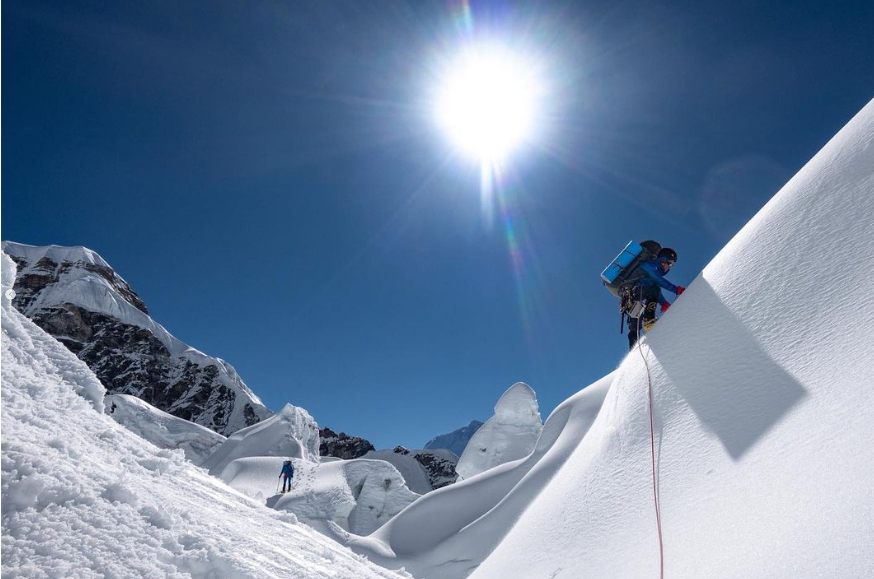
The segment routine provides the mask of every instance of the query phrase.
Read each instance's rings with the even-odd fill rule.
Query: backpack
[[[620,297],[620,290],[624,287],[630,286],[646,274],[637,267],[642,263],[656,258],[661,248],[660,243],[650,240],[639,243],[630,241],[622,251],[604,270],[601,275],[604,285],[613,296]]]

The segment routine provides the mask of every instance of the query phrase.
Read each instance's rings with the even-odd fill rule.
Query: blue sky
[[[629,239],[654,238],[677,249],[680,258],[669,279],[686,286],[750,217],[874,95],[874,6],[869,2],[602,2],[512,3],[464,2],[4,2],[2,25],[3,114],[2,237],[28,244],[87,245],[107,259],[144,299],[155,319],[192,346],[230,361],[272,410],[288,402],[307,408],[321,424],[371,439],[377,447],[418,446],[436,435],[489,416],[499,395],[516,381],[526,381],[537,391],[544,418],[559,402],[616,367],[626,351],[614,300],[599,284],[598,273]],[[508,161],[495,220],[483,219],[478,165],[457,153],[434,125],[430,105],[434,68],[465,43],[493,37],[537,54],[546,68],[545,121],[536,139]]]

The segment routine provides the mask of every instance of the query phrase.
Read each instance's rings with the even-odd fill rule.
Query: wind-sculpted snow
[[[158,447],[168,449],[182,449],[187,459],[195,464],[200,464],[225,442],[225,437],[200,425],[178,418],[160,410],[133,396],[123,394],[105,395],[104,402],[106,410],[114,420]]]
[[[535,499],[471,579],[503,579],[507,577],[599,577],[650,578],[659,576],[659,545],[654,507],[651,443],[648,412],[648,384],[651,379],[654,400],[656,476],[663,534],[665,577],[686,578],[800,579],[826,577],[874,577],[874,445],[870,444],[874,426],[874,311],[867,304],[874,264],[874,100],[834,137],[715,257],[636,350],[630,352],[618,370],[601,414],[563,467]]]
[[[220,478],[230,486],[278,510],[293,513],[298,520],[330,537],[335,538],[334,529],[361,534],[372,533],[420,496],[406,488],[403,477],[391,464],[378,460],[353,459],[316,463],[293,459],[295,471],[291,490],[284,495],[279,494],[279,475],[284,459],[280,457],[252,457],[238,459],[229,463],[220,474]]]
[[[108,390],[114,393],[131,394],[175,416],[198,423],[221,433],[228,434],[272,415],[226,361],[211,357],[180,341],[150,317],[145,304],[127,283],[96,253],[84,247],[35,246],[3,241],[3,251],[13,258],[19,268],[14,287],[17,294],[14,300],[16,308],[65,345],[90,367]]]
[[[209,457],[201,465],[214,475],[219,476],[228,464],[237,459],[249,457],[274,457],[297,458],[312,462],[319,462],[319,432],[318,425],[305,409],[287,404],[281,412],[259,423],[238,431],[232,435]]]
[[[2,454],[2,576],[6,578],[21,577],[190,579],[201,578],[246,579],[250,578],[349,579],[401,576],[378,567],[296,521],[292,514],[275,512],[237,493],[185,460],[181,451],[158,449],[102,414],[102,386],[90,369],[67,349],[14,309],[5,294],[14,278],[14,263],[2,254],[3,286],[2,308],[2,385],[3,429]]]
[[[571,455],[595,419],[613,378],[609,376],[573,396],[553,411],[543,426],[541,434],[532,453],[523,459],[505,463],[471,478],[434,491],[422,497],[369,537],[340,533],[342,540],[370,559],[391,568],[405,568],[416,576],[431,579],[453,579],[465,577],[489,554],[520,515]]]
[[[412,450],[399,446],[391,450],[369,451],[362,458],[381,460],[388,462],[394,466],[401,474],[410,490],[419,494],[425,494],[439,488],[446,486],[455,482],[457,478],[455,467],[458,459],[453,453],[447,450],[424,450],[418,449]]]
[[[456,466],[459,479],[466,479],[501,464],[527,456],[534,448],[542,426],[538,403],[534,392],[526,383],[516,383],[502,395],[495,407],[495,414],[473,434]]]

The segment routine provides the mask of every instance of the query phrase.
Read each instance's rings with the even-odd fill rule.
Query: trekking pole
[[[278,494],[280,489],[280,484],[281,476],[280,476],[277,481],[277,485],[276,489],[275,494]]]

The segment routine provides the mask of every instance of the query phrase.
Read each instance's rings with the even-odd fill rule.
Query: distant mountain
[[[273,415],[246,385],[232,366],[223,360],[209,356],[178,340],[151,318],[145,303],[121,276],[95,252],[84,247],[32,246],[6,241],[1,246],[18,266],[14,287],[16,294],[12,305],[62,343],[88,365],[110,393],[132,395],[174,416],[188,420],[226,436]]]
[[[451,432],[434,437],[424,445],[424,449],[445,449],[450,451],[458,457],[460,457],[470,439],[475,433],[484,423],[477,420],[472,420],[468,425],[455,430]]]

